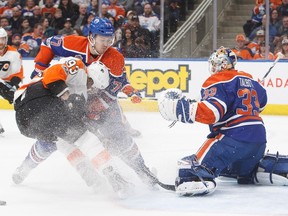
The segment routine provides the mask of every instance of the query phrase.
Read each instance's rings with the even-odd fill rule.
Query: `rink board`
[[[156,99],[162,91],[171,88],[178,88],[182,90],[184,96],[186,96],[192,99],[198,99],[202,83],[209,77],[208,66],[207,59],[126,59],[125,69],[126,69],[127,76],[133,87],[139,91],[144,99],[141,104],[134,104],[128,99],[120,99],[121,105],[125,111],[135,111],[158,112]],[[261,80],[274,61],[244,61],[242,60],[237,63],[236,69],[245,71],[251,73],[254,79],[259,81],[266,90],[268,97],[268,103],[263,113],[265,114],[288,115],[288,78],[287,67],[288,61],[284,61],[282,60],[278,62],[264,81]],[[30,81],[29,77],[34,68],[34,64],[33,59],[23,59],[24,75],[24,84]],[[14,108],[5,101],[0,99],[0,109],[11,109]],[[52,63],[57,62],[56,58]],[[118,95],[122,98],[123,98],[123,95]]]
[[[119,99],[121,107],[122,107],[125,112],[133,111],[146,112],[158,112],[158,108],[157,101],[155,100],[147,99],[143,99],[141,103],[137,104],[133,104],[130,100],[131,99]],[[288,105],[282,105],[268,104],[262,114],[273,115],[288,115]],[[3,109],[13,109],[13,106],[3,99],[0,99],[0,108]]]

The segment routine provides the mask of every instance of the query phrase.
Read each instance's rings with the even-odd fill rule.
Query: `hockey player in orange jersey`
[[[4,29],[0,27],[0,96],[1,96],[5,99],[11,104],[13,103],[13,99],[15,90],[17,89],[20,82],[22,81],[23,77],[23,73],[22,58],[20,54],[18,53],[16,49],[11,46],[7,45],[8,37],[7,33]],[[0,134],[4,133],[4,129],[0,122]]]
[[[87,110],[87,123],[91,131],[97,135],[101,134],[102,138],[106,140],[105,146],[113,155],[117,155],[133,169],[139,176],[143,182],[151,186],[159,184],[159,180],[155,177],[147,167],[141,154],[138,147],[129,133],[127,133],[123,119],[123,115],[117,99],[117,94],[121,91],[126,93],[135,102],[141,102],[140,93],[133,88],[127,79],[124,66],[124,57],[115,49],[111,47],[114,37],[114,28],[111,22],[105,18],[95,18],[90,25],[90,33],[88,37],[70,36],[63,37],[61,36],[54,36],[48,39],[42,45],[39,53],[35,59],[36,66],[34,75],[38,73],[41,75],[42,70],[46,68],[54,56],[74,56],[82,59],[87,66],[93,62],[102,62],[110,69],[109,86],[102,90],[91,91],[88,95]],[[26,177],[28,174],[22,174]],[[17,174],[22,175],[19,171]]]
[[[16,122],[21,133],[26,136],[37,140],[26,158],[13,177],[14,183],[20,183],[24,180],[25,176],[18,173],[27,174],[49,155],[58,148],[62,148],[61,152],[65,152],[69,161],[85,180],[93,175],[94,185],[94,189],[101,188],[103,181],[96,171],[97,170],[105,176],[117,194],[122,198],[128,194],[130,185],[117,171],[109,152],[105,149],[100,141],[95,135],[88,131],[86,125],[82,120],[85,113],[85,105],[87,98],[87,83],[92,84],[93,88],[101,89],[109,85],[109,71],[97,63],[93,63],[87,67],[89,81],[87,77],[86,66],[80,59],[73,57],[60,59],[61,61],[44,70],[42,78],[36,78],[29,83],[20,87],[15,93],[15,100]]]

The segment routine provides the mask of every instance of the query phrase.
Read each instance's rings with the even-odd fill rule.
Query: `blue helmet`
[[[114,36],[114,31],[115,33],[114,27],[110,20],[106,18],[103,18],[95,17],[92,21],[89,27],[89,32],[91,32],[93,37],[96,35],[107,36]]]

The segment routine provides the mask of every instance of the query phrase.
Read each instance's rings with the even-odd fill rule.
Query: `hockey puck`
[[[4,201],[0,200],[0,206],[2,206],[6,205],[6,201]]]

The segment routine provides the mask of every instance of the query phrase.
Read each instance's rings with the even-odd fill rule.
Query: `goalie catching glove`
[[[197,102],[194,100],[188,99],[184,96],[182,96],[182,92],[180,89],[172,88],[173,89],[168,89],[163,92],[162,93],[159,97],[158,100],[158,107],[159,111],[163,118],[169,121],[180,121],[184,123],[193,123],[195,120],[195,116],[197,108]]]

